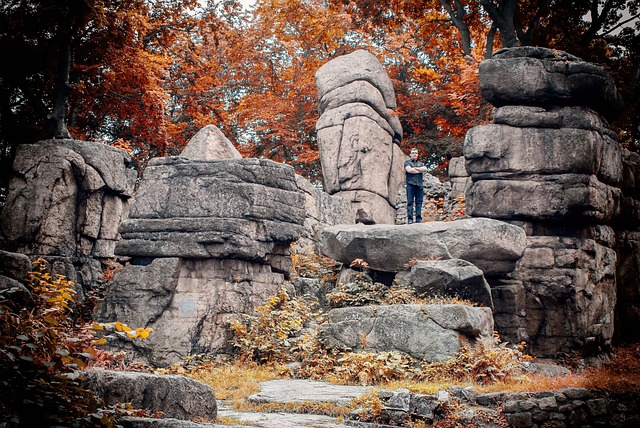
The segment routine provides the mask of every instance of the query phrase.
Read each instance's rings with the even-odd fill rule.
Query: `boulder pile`
[[[467,300],[465,304],[398,304],[335,308],[328,312],[328,322],[323,331],[329,345],[333,347],[359,349],[370,351],[398,351],[426,361],[442,361],[455,355],[463,345],[481,343],[488,347],[493,347],[494,311],[502,312],[503,290],[497,286],[498,304],[494,304],[493,292],[486,278],[490,278],[493,283],[507,283],[509,274],[514,270],[525,249],[526,237],[523,228],[494,219],[475,218],[444,222],[433,222],[408,225],[338,225],[324,228],[319,249],[327,256],[342,263],[344,267],[338,280],[348,283],[356,280],[361,275],[346,267],[358,260],[365,261],[372,277],[386,279],[387,285],[395,284],[412,290],[416,295],[441,301],[445,297]]]
[[[402,127],[394,110],[396,106],[395,93],[390,79],[379,61],[370,53],[360,50],[335,58],[318,69],[315,76],[319,102],[318,106],[319,118],[316,125],[318,143],[323,172],[325,192],[338,195],[351,202],[354,220],[369,224],[375,223],[394,224],[398,189],[404,179],[403,164],[406,157],[397,144],[402,140]]]

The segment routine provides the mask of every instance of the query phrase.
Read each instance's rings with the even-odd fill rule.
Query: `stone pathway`
[[[332,402],[338,405],[343,405],[356,398],[370,391],[370,387],[335,385],[325,382],[296,379],[279,379],[259,383],[263,389],[258,393],[250,396],[246,399],[255,404],[266,403]],[[332,428],[345,428],[350,426],[338,423],[335,418],[319,415],[280,413],[237,412],[222,402],[218,402],[218,417],[224,417],[250,424],[244,426],[264,428],[297,428],[301,427]]]

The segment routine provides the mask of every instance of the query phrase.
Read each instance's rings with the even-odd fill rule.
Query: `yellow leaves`
[[[103,324],[97,322],[93,322],[91,325],[91,328],[97,331],[101,331],[105,329],[104,328]]]
[[[286,289],[282,288],[277,295],[270,297],[264,305],[258,308],[256,316],[243,316],[243,321],[233,319],[230,323],[230,329],[234,336],[231,342],[239,351],[241,359],[266,363],[285,363],[293,360],[297,351],[305,346],[305,336],[301,334],[306,323],[311,320],[313,316],[310,309],[312,305],[300,299],[289,297]]]
[[[151,328],[137,328],[135,331],[139,338],[144,339],[148,338],[149,334],[153,331],[152,330]]]
[[[115,327],[116,331],[122,331],[127,332],[131,331],[131,328],[128,326],[118,321],[117,320],[114,324],[114,329]]]
[[[153,330],[151,327],[142,328],[142,327],[134,329],[119,321],[109,323],[102,323],[94,322],[90,325],[93,330],[100,331],[112,332],[117,336],[121,338],[138,339],[147,339]],[[99,340],[91,342],[93,344],[100,345],[106,343],[108,337],[115,337],[109,334]]]
[[[416,77],[422,81],[427,82],[436,81],[434,80],[439,80],[440,76],[436,71],[431,68],[425,67],[424,66],[415,68],[413,72]]]

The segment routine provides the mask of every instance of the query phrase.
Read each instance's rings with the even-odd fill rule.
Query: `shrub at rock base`
[[[522,373],[522,364],[525,359],[521,351],[499,343],[499,338],[495,336],[496,348],[465,345],[454,358],[438,363],[428,363],[399,352],[353,352],[349,349],[329,348],[319,336],[319,327],[326,322],[324,313],[311,311],[309,302],[297,297],[290,297],[284,289],[278,295],[273,297],[263,306],[259,308],[255,317],[246,316],[244,322],[232,321],[231,329],[235,336],[233,341],[241,360],[273,365],[296,363],[295,376],[316,379],[324,379],[335,383],[373,385],[403,379],[440,382],[444,380],[487,384],[500,381]]]
[[[112,406],[108,408],[93,393],[82,388],[79,382],[81,371],[99,351],[96,347],[113,335],[134,338],[144,338],[150,333],[149,329],[132,329],[121,323],[93,324],[82,322],[72,309],[74,304],[74,284],[61,275],[50,276],[45,260],[39,259],[34,262],[35,268],[29,275],[27,286],[31,297],[26,306],[18,305],[12,301],[13,288],[0,290],[0,416],[0,425],[7,427],[16,426],[113,426],[117,409],[126,410],[126,406]],[[106,330],[111,332],[101,338],[96,338],[95,329]]]

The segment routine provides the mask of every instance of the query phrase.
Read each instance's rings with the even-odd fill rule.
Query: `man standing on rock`
[[[424,194],[423,183],[423,173],[427,171],[427,168],[424,163],[417,160],[419,152],[417,148],[412,148],[410,152],[410,158],[405,161],[404,167],[406,174],[407,213],[408,220],[408,224],[412,224],[414,221],[414,205],[415,207],[415,220],[418,224],[422,222],[422,207]]]

